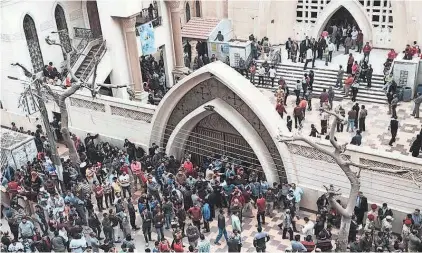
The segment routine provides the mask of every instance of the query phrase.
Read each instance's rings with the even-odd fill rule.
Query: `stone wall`
[[[354,146],[349,146],[345,156],[352,161],[376,167],[391,169],[405,169],[413,172],[415,180],[418,181],[418,185],[414,183],[411,174],[406,174],[401,176],[388,173],[382,173],[365,170],[361,171],[361,190],[368,199],[369,205],[374,203],[380,206],[385,202],[394,210],[396,219],[394,227],[395,232],[401,232],[401,220],[405,214],[410,213],[416,208],[420,208],[422,204],[422,190],[419,185],[422,185],[422,162],[416,158],[390,153],[382,153],[375,150]],[[292,143],[287,144],[292,155],[292,161],[295,166],[295,170],[286,170],[294,182],[304,189],[305,193],[301,205],[303,207],[314,210],[316,209],[316,199],[326,192],[323,185],[333,184],[336,188],[340,188],[340,192],[344,204],[348,197],[350,189],[349,181],[345,175],[334,161],[328,156],[302,143]],[[331,148],[326,140],[319,142],[324,146]]]

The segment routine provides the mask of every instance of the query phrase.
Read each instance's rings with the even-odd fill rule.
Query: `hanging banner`
[[[144,55],[149,55],[155,53],[157,50],[155,46],[155,38],[154,29],[152,23],[153,22],[149,22],[145,24],[138,27],[137,27],[140,37],[142,53]]]

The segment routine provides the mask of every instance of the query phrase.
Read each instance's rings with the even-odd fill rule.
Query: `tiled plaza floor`
[[[391,146],[388,145],[391,135],[388,127],[390,123],[391,115],[388,115],[388,108],[386,104],[375,104],[361,103],[358,95],[357,100],[358,105],[365,105],[369,115],[366,119],[366,131],[362,133],[362,146],[368,146],[375,149],[410,156],[409,149],[411,144],[422,127],[422,117],[418,119],[411,116],[413,102],[400,102],[397,108],[397,113],[400,126],[395,143]],[[311,128],[310,125],[314,123],[319,132],[320,130],[319,103],[319,99],[315,98],[312,101],[312,111],[306,111],[306,119],[304,120],[302,133],[308,137]],[[350,143],[351,139],[355,134],[350,132],[346,132],[346,126],[344,132],[335,134],[340,143],[346,142]],[[333,106],[335,109],[340,103],[345,110],[347,118],[347,112],[351,109],[354,104],[350,99],[345,99],[341,101],[334,101]],[[296,98],[293,94],[288,97],[286,112],[292,116]],[[272,90],[264,89],[260,89],[263,94],[268,97],[275,108],[276,99]]]
[[[277,226],[280,222],[281,212],[275,209],[273,213],[273,218],[266,217],[266,223],[263,228],[270,236],[270,240],[267,244],[267,252],[284,252],[285,249],[291,246],[290,240],[286,239],[282,239],[282,230]],[[249,218],[244,217],[242,227],[243,230],[241,234],[242,238],[242,247],[241,252],[255,252],[255,248],[253,246],[253,238],[257,231],[257,221],[255,217]],[[217,220],[215,219],[210,224],[210,233],[205,233],[206,239],[211,241],[211,252],[228,252],[226,243],[224,237],[220,240],[220,245],[213,244],[218,234]],[[145,244],[142,232],[140,230],[135,232],[134,231],[137,250],[142,251],[145,249]],[[303,218],[308,217],[314,221],[315,219],[315,215],[310,213],[301,211],[301,219],[296,223],[296,228],[300,231],[304,222]],[[232,231],[231,221],[229,216],[226,216],[226,226],[229,236]],[[171,241],[172,237],[172,230],[165,230],[165,237]],[[185,245],[189,246],[186,236],[183,240]],[[157,235],[154,231],[152,237],[153,240],[157,239]],[[254,215],[256,214],[256,210],[254,210]],[[150,242],[150,247],[153,246]]]

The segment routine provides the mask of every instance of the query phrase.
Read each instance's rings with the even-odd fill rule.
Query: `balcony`
[[[154,28],[160,26],[162,21],[162,17],[159,14],[159,8],[157,2],[155,2],[148,8],[146,8],[142,9],[138,16],[136,18],[136,27],[137,27],[146,23],[151,22]],[[138,36],[139,36],[138,31],[136,31],[137,35]]]

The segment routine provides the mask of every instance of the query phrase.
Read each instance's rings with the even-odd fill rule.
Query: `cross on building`
[[[242,101],[233,91],[231,96],[230,94],[227,98],[230,100],[233,100],[233,105],[238,105],[241,103],[237,104],[236,101],[240,101],[238,102]]]
[[[198,88],[200,88],[200,90],[196,90],[195,92],[196,94],[200,94],[203,100],[205,99],[204,95],[205,95],[209,96],[210,94],[209,92],[205,92],[204,89],[204,87],[202,86]]]

